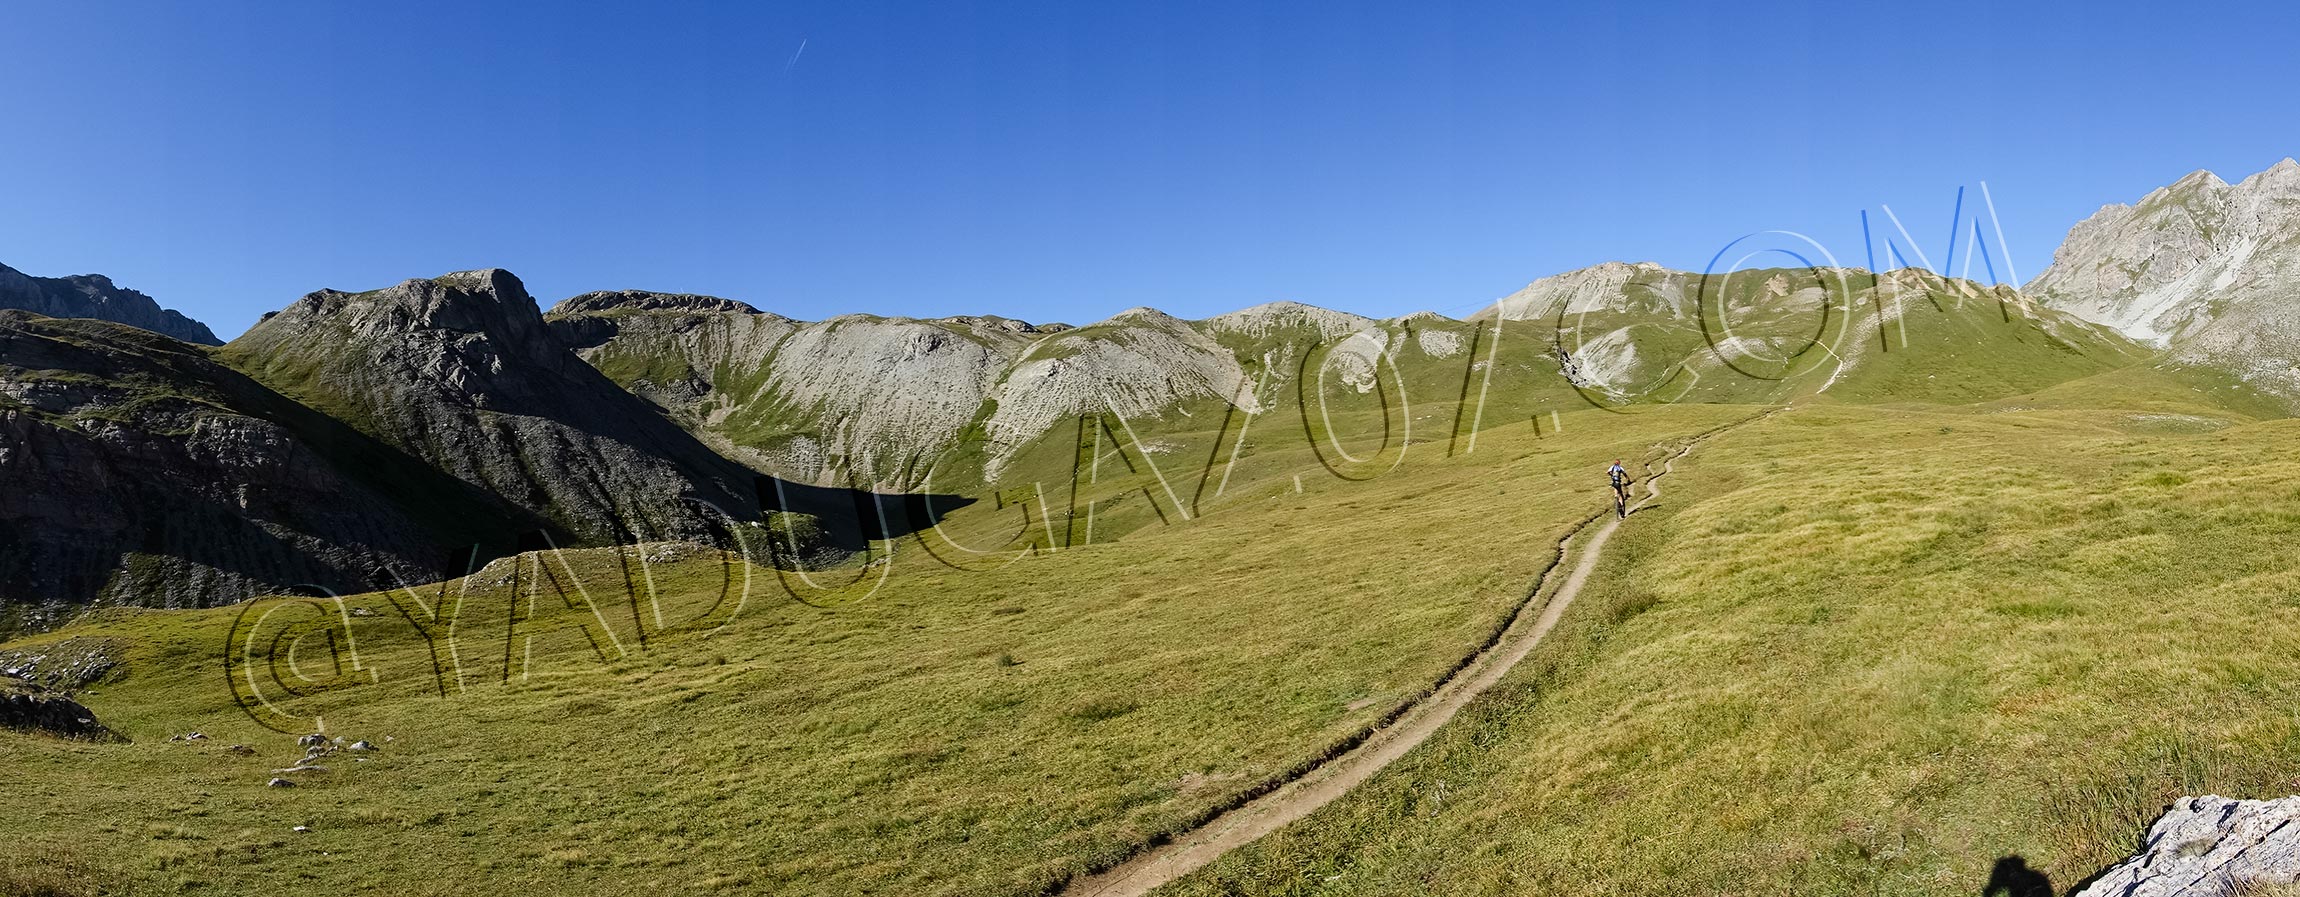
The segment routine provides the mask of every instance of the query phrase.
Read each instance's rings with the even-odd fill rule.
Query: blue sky
[[[1736,236],[1776,228],[1809,234],[1848,264],[1863,264],[1859,212],[1889,205],[1939,264],[1957,188],[1988,181],[2017,272],[2032,278],[2074,221],[2202,167],[2236,180],[2300,150],[2291,83],[2292,5],[1739,5],[1372,5],[839,4],[17,4],[5,13],[9,50],[0,56],[1,262],[38,275],[102,272],[234,335],[263,313],[320,287],[363,289],[470,267],[514,270],[546,304],[589,289],[637,288],[718,293],[803,319],[855,311],[922,316],[980,313],[1079,323],[1139,304],[1197,317],[1284,298],[1384,316],[1426,308],[1464,314],[1534,278],[1614,258],[1698,269]]]

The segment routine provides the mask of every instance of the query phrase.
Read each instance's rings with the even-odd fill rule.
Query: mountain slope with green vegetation
[[[344,599],[278,599],[181,614],[112,609],[0,647],[0,663],[45,668],[97,644],[124,661],[74,697],[127,741],[103,744],[0,730],[0,786],[35,808],[0,821],[2,883],[69,866],[157,892],[336,890],[1045,894],[1266,791],[1351,744],[1446,678],[1523,609],[1566,532],[1610,506],[1601,472],[1772,410],[1683,463],[1661,503],[1625,522],[1554,637],[1436,737],[1334,804],[1170,887],[1168,893],[1384,893],[1433,888],[1674,893],[1965,893],[2011,853],[2068,881],[2114,858],[2165,788],[2258,790],[2296,742],[2271,716],[2286,670],[2263,649],[2116,656],[2111,640],[2145,618],[2204,644],[2275,624],[2282,604],[2226,600],[2236,583],[2270,596],[2287,564],[2273,462],[2242,492],[2220,473],[2288,436],[2274,400],[2005,291],[1915,272],[1761,271],[1718,281],[1636,265],[1538,283],[1471,322],[1425,314],[1378,321],[1284,302],[1196,322],[1140,308],[1079,329],[990,319],[789,321],[725,299],[630,292],[577,297],[545,318],[506,273],[473,272],[367,294],[317,293],[218,352],[265,394],[493,500],[617,548],[527,552],[450,582]],[[777,495],[854,506],[805,528],[704,527],[659,534],[597,531],[633,497],[719,499],[749,470],[778,474]],[[2183,688],[2210,687],[2212,715],[2175,710]],[[342,738],[307,755],[293,737],[314,728]]]
[[[1719,439],[1671,485],[1676,499],[1626,531],[1564,630],[1509,682],[1405,763],[1310,820],[1238,853],[1170,891],[1181,895],[1315,893],[1973,894],[1999,858],[2016,857],[2066,887],[2120,858],[2163,806],[2179,794],[2285,795],[2300,764],[2300,728],[2288,710],[2300,693],[2300,605],[2292,601],[2300,468],[2276,459],[2295,422],[2253,419],[2217,404],[2142,369],[2063,386],[2049,409],[1804,407]],[[2153,409],[2124,407],[2143,392]]]
[[[1481,431],[1475,451],[1427,452],[1364,480],[1332,474],[1305,443],[1272,447],[1221,502],[1052,552],[1033,533],[1047,502],[980,502],[893,546],[889,561],[799,578],[671,547],[506,559],[471,578],[459,651],[434,651],[407,618],[448,607],[462,588],[350,599],[346,625],[362,665],[333,689],[262,705],[382,750],[331,757],[290,790],[262,784],[302,750],[237,707],[217,645],[279,643],[233,608],[187,614],[114,613],[5,650],[32,653],[74,637],[128,645],[123,671],[79,698],[132,743],[103,745],[0,732],[0,786],[45,802],[1,824],[41,862],[93,863],[161,891],[316,887],[610,893],[636,886],[683,892],[1038,894],[1184,828],[1332,750],[1446,674],[1521,601],[1566,526],[1604,506],[1601,467],[1754,413],[1749,406],[1680,405],[1559,414],[1562,431],[1517,422]],[[2071,883],[2115,859],[2170,794],[2281,792],[2300,750],[2290,713],[2300,654],[2284,643],[2293,518],[2276,504],[2300,493],[2300,472],[2259,460],[2292,434],[2163,371],[2139,365],[1995,403],[1885,408],[1809,402],[1723,436],[1681,465],[1663,502],[1626,522],[1560,629],[1492,693],[1358,792],[1170,887],[1170,893],[1642,893],[1971,894],[2005,855]],[[746,575],[753,590],[729,623],[683,637],[662,627],[709,616]],[[624,598],[641,556],[666,605],[659,615]],[[513,604],[536,609],[518,634],[504,627]],[[328,645],[308,628],[291,652]]]
[[[1071,470],[1083,418],[1098,417],[1141,444],[1196,456],[1210,418],[1319,417],[1338,407],[1385,410],[1393,440],[1456,440],[1469,431],[1575,409],[1682,401],[1765,403],[1819,395],[1833,401],[1957,404],[2018,395],[2130,364],[2150,353],[2116,333],[2028,303],[2014,291],[1912,271],[1756,270],[1709,278],[1652,266],[1606,265],[1539,281],[1467,323],[1427,314],[1380,321],[1295,303],[1273,303],[1195,322],[1140,308],[1076,329],[985,318],[918,320],[848,316],[809,325],[724,300],[632,292],[580,296],[553,310],[552,326],[618,383],[653,400],[702,439],[762,469],[800,481],[977,494],[1042,489]],[[1314,443],[1325,424],[1307,419],[1289,425]]]
[[[1274,449],[1264,462],[1305,476],[1240,476],[1230,497],[1188,520],[1138,527],[1126,537],[1024,556],[975,554],[1027,519],[1024,506],[977,504],[951,514],[951,528],[900,541],[888,566],[818,573],[815,583],[739,565],[754,589],[730,622],[708,634],[666,635],[623,597],[630,568],[649,556],[672,624],[706,614],[731,586],[716,555],[657,546],[508,559],[442,591],[349,598],[350,612],[306,603],[272,618],[255,606],[186,614],[112,613],[5,650],[33,654],[75,638],[125,644],[126,664],[80,697],[130,744],[96,745],[0,731],[0,789],[42,796],[39,810],[0,820],[0,834],[35,856],[110,866],[159,890],[386,889],[402,893],[520,890],[549,893],[766,891],[781,894],[1033,894],[1125,855],[1151,836],[1181,828],[1328,751],[1435,681],[1483,641],[1526,594],[1560,532],[1601,504],[1603,464],[1752,412],[1745,408],[1693,405],[1615,421],[1584,410],[1538,439],[1522,423],[1451,459],[1430,451],[1368,480],[1327,475],[1306,448]],[[219,645],[278,645],[281,630],[308,695],[279,702],[306,725],[380,745],[375,753],[334,755],[288,790],[263,785],[304,750],[239,709]],[[510,607],[539,600],[541,626],[593,619],[565,604],[553,582],[601,610],[599,640],[572,626],[509,634]],[[434,652],[409,621],[459,606],[459,650]],[[329,644],[356,645],[361,670],[326,662]],[[280,628],[346,620],[344,638]],[[283,695],[267,664],[255,679]]]

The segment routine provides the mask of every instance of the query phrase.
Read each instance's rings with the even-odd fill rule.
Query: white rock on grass
[[[2229,893],[2250,884],[2286,884],[2300,881],[2300,796],[2264,801],[2205,796],[2181,798],[2149,829],[2139,853],[2114,867],[2072,897],[2172,897],[2176,895]]]

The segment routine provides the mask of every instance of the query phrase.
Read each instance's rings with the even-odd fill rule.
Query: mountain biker
[[[1621,461],[1617,459],[1608,470],[1607,474],[1610,484],[1616,493],[1617,503],[1617,511],[1622,517],[1626,517],[1626,501],[1627,491],[1631,478]]]

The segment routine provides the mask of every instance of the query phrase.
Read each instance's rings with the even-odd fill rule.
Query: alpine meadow
[[[2208,54],[2167,11],[2004,12],[1986,28],[1879,21],[1818,6],[1760,27],[1693,10],[847,10],[701,3],[688,10],[535,9],[26,11],[26,34],[82,36],[100,55],[63,54],[44,39],[0,67],[0,113],[41,124],[0,154],[27,212],[6,217],[0,304],[0,897],[313,894],[1018,897],[2147,897],[2300,895],[2300,453],[2300,192],[2300,162],[2227,178],[2192,167],[2282,136],[2180,78],[2255,83],[2290,59],[2264,19]],[[1939,134],[1782,124],[1795,112],[1858,107],[1935,71],[1962,93],[2010,98]],[[1812,233],[1745,226],[1821,207],[1900,164],[1943,199],[1949,228],[1878,205]],[[2018,152],[2067,156],[2054,173],[1934,191],[1941,166],[1999,164]],[[2192,96],[2180,136],[2093,107],[2177,88]],[[1650,46],[1768,48],[1766,81],[1704,48],[1636,60]],[[1972,44],[2046,60],[1974,73]],[[2131,62],[2082,63],[2047,33]],[[2162,187],[2108,192],[2112,169]],[[100,257],[116,276],[52,274]]]

